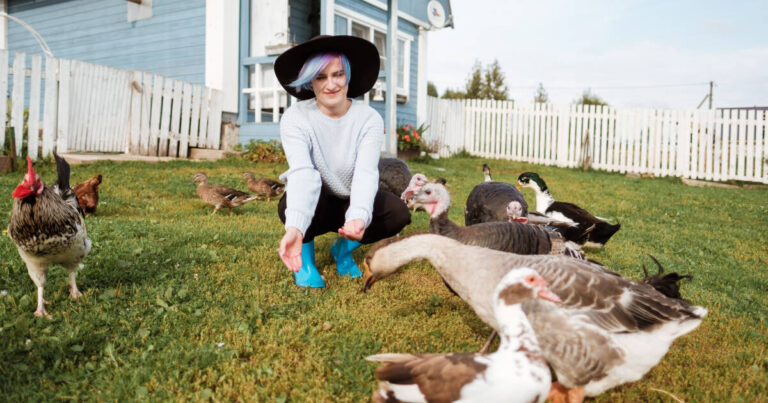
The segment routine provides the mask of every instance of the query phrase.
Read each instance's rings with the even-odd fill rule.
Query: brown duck
[[[255,193],[269,202],[271,198],[282,194],[285,189],[285,185],[278,181],[266,178],[262,178],[256,179],[252,172],[245,172],[242,177],[243,180],[247,182],[248,189]]]
[[[208,183],[208,178],[206,174],[202,172],[197,172],[194,177],[192,183],[199,183],[197,187],[197,192],[201,199],[214,207],[213,216],[220,208],[228,208],[231,216],[233,207],[237,207],[250,201],[259,199],[259,196],[250,194],[237,190],[225,185],[217,184],[212,185]]]

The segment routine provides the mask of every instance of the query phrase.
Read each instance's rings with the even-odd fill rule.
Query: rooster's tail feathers
[[[58,177],[56,183],[57,186],[63,194],[66,190],[70,188],[69,179],[70,181],[70,167],[68,163],[54,152],[53,155],[56,163],[57,169],[57,173]]]

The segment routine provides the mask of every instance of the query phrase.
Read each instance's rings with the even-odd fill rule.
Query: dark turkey
[[[492,181],[490,175],[490,169],[486,163],[483,167],[485,181],[475,186],[467,198],[465,210],[465,225],[469,226],[480,223],[508,220],[507,211],[507,207],[511,201],[518,201],[522,207],[522,216],[525,217],[528,211],[528,205],[520,191],[513,185],[507,183]]]
[[[397,196],[400,197],[408,186],[411,180],[412,175],[406,163],[400,159],[394,158],[381,158],[378,165],[379,175],[379,190],[391,192]]]
[[[543,226],[504,221],[481,223],[469,226],[461,227],[451,221],[448,217],[448,213],[450,206],[450,196],[444,185],[437,183],[428,183],[413,195],[413,204],[424,209],[430,216],[430,232],[448,237],[469,245],[479,246],[497,250],[519,254],[563,254],[583,259],[585,258],[578,245],[568,242],[558,233]]]

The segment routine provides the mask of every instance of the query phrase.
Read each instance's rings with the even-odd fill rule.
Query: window
[[[347,19],[341,16],[337,15],[335,16],[334,25],[334,31],[335,35],[346,35],[347,33]]]
[[[253,122],[278,122],[280,116],[289,105],[289,96],[282,88],[277,81],[274,71],[274,57],[268,57],[263,61],[255,63],[250,67],[249,82],[249,88],[242,90],[249,95],[248,100],[248,112]]]
[[[363,15],[341,7],[337,5],[336,9],[334,33],[339,34],[347,34],[366,39],[375,44],[380,56],[380,71],[383,73],[386,69],[386,55],[387,47],[386,24],[372,19]],[[398,61],[396,83],[399,98],[408,96],[409,92],[410,45],[414,38],[400,32],[398,40]],[[346,24],[341,28],[339,24]]]
[[[374,36],[374,43],[380,55],[380,70],[383,71],[386,69],[386,34],[379,31],[375,31]]]

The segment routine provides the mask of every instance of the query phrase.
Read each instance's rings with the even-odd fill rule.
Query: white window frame
[[[374,31],[380,31],[386,34],[387,30],[386,24],[378,21],[359,13],[341,6],[335,5],[335,14],[346,19],[347,23],[346,32],[350,35],[353,22],[359,25],[362,25],[368,28],[368,40],[373,42],[374,35]],[[404,58],[403,83],[397,82],[397,92],[399,96],[409,97],[410,85],[410,61],[411,57],[410,53],[411,45],[415,38],[405,33],[398,32],[398,39],[403,41],[404,45],[403,52]],[[386,59],[386,55],[383,57]]]

